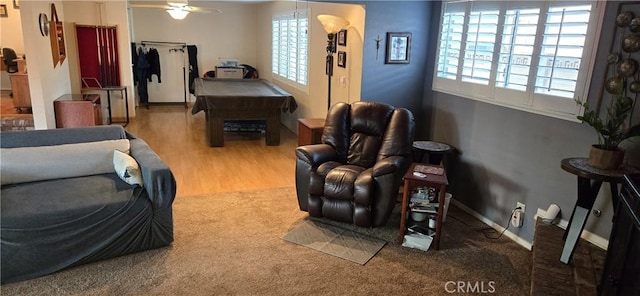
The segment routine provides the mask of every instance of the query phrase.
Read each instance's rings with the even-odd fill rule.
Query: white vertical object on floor
[[[445,222],[446,220],[448,210],[449,206],[452,196],[452,194],[446,192],[445,197],[443,212],[443,216],[442,221]]]
[[[147,45],[147,49],[154,48],[158,51],[160,62],[160,78],[161,82],[159,84],[157,75],[153,74],[151,82],[147,81],[147,85],[150,103],[184,103],[184,90],[188,89],[182,84],[186,83],[183,79],[183,64],[186,68],[188,64],[186,48],[184,48],[184,54],[180,51],[180,47],[161,46]]]

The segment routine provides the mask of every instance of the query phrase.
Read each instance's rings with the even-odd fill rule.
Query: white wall
[[[347,29],[347,46],[337,46],[337,51],[345,51],[347,55],[347,68],[337,67],[337,54],[334,55],[334,74],[332,78],[332,104],[339,102],[351,102],[360,100],[362,73],[362,62],[365,10],[363,6],[358,5],[310,2],[277,1],[260,4],[258,20],[258,42],[261,46],[258,51],[258,65],[261,70],[261,77],[274,82],[284,88],[294,96],[299,107],[297,111],[292,114],[283,114],[283,124],[293,131],[297,133],[297,118],[325,118],[327,111],[327,77],[325,73],[325,65],[327,34],[315,16],[321,14],[330,14],[342,17],[349,21],[351,25]],[[309,22],[309,82],[307,91],[301,90],[280,81],[271,75],[271,19],[273,14],[280,12],[294,11],[297,4],[298,9],[310,9]],[[340,83],[342,76],[344,84]]]
[[[121,85],[127,87],[129,98],[129,112],[131,116],[135,116],[135,103],[133,99],[133,78],[131,68],[131,62],[130,39],[128,27],[127,5],[126,1],[109,1],[105,2],[87,1],[64,1],[63,7],[66,17],[64,21],[68,59],[71,81],[72,93],[80,93],[82,88],[79,67],[77,40],[75,29],[75,25],[88,25],[117,26],[117,31],[118,53]],[[111,102],[112,116],[116,122],[125,117],[125,101],[120,92],[116,91],[111,93]],[[101,95],[101,100],[103,112],[103,122],[106,122],[107,108],[107,94],[103,91],[95,91]]]
[[[33,114],[36,129],[48,129],[55,128],[55,117],[53,107],[53,101],[63,95],[71,92],[69,65],[68,58],[54,68],[51,51],[51,46],[49,37],[42,36],[38,25],[38,17],[40,13],[45,13],[50,17],[50,3],[54,3],[56,7],[57,15],[60,21],[66,22],[62,1],[20,1],[20,7],[22,31],[24,42],[24,50],[27,57],[27,63]],[[65,31],[65,41],[68,42],[69,36]]]
[[[13,7],[13,0],[0,0],[0,4],[6,5],[7,9],[7,17],[0,18],[0,48],[8,47],[14,49],[18,56],[24,54],[24,43],[22,35],[20,10]],[[0,89],[7,90],[11,89],[7,71],[2,71],[0,74]]]
[[[334,75],[332,79],[332,103],[360,101],[362,58],[365,10],[362,6],[341,4],[294,1],[273,1],[261,3],[248,3],[213,1],[190,1],[190,5],[221,9],[222,13],[201,14],[191,13],[183,20],[173,20],[163,9],[139,8],[132,8],[133,30],[134,40],[181,42],[198,45],[198,63],[201,77],[207,70],[213,70],[219,58],[238,58],[241,63],[252,65],[258,69],[260,77],[272,81],[294,95],[299,107],[295,113],[284,113],[282,121],[288,128],[297,132],[297,118],[318,117],[325,117],[327,110],[327,78],[325,74],[325,63],[327,34],[315,17],[319,14],[332,14],[340,16],[352,22],[347,34],[347,46],[338,46],[337,50],[347,51],[347,68],[341,68],[334,64]],[[309,57],[309,84],[307,90],[301,90],[275,78],[271,73],[271,18],[274,13],[289,11],[294,11],[296,7],[300,9],[310,8]],[[167,100],[176,101],[175,89],[181,89],[180,80],[165,81],[163,73],[162,83],[158,84],[155,79],[149,85],[150,102]],[[160,69],[164,74],[168,69]],[[131,3],[144,3],[139,0]],[[158,96],[165,95],[166,99]],[[157,2],[143,2],[147,4]]]
[[[210,70],[214,70],[220,58],[238,58],[240,63],[256,66],[256,54],[258,46],[256,39],[256,12],[255,5],[229,2],[208,1],[202,2],[190,1],[190,5],[220,9],[223,13],[190,13],[184,20],[174,20],[164,9],[142,8],[131,7],[132,14],[133,42],[147,41],[180,42],[197,46],[197,53],[199,76]],[[149,84],[149,102],[178,102],[183,101],[182,70],[182,63],[176,54],[168,54],[168,49],[161,46],[147,46],[147,48],[155,47],[160,53],[162,82],[158,83],[155,74]],[[187,80],[188,78],[188,59],[187,61]],[[139,3],[142,1],[134,1],[131,3]],[[185,51],[185,59],[189,57]]]
[[[238,58],[241,63],[256,66],[261,77],[280,85],[295,97],[299,107],[296,112],[283,114],[283,123],[292,131],[297,132],[297,118],[326,117],[327,79],[325,74],[326,34],[316,18],[318,14],[332,14],[340,16],[351,22],[347,35],[347,46],[338,46],[338,50],[347,52],[347,68],[335,67],[332,83],[332,103],[360,101],[365,8],[360,5],[295,1],[274,1],[258,3],[223,1],[190,1],[191,5],[221,9],[222,13],[199,14],[191,13],[183,20],[173,20],[163,9],[132,8],[127,12],[127,2],[120,0],[97,2],[95,1],[55,1],[60,20],[64,22],[68,56],[63,65],[53,68],[51,58],[49,39],[41,36],[37,24],[38,13],[50,14],[49,2],[39,1],[21,1],[21,10],[25,52],[29,59],[30,80],[36,128],[51,128],[56,127],[52,101],[66,93],[79,92],[80,88],[74,23],[87,24],[118,25],[119,52],[122,82],[129,89],[130,113],[135,117],[135,89],[130,68],[131,62],[130,41],[157,41],[182,42],[198,46],[198,64],[200,76],[217,65],[219,58]],[[271,78],[271,18],[274,12],[294,11],[297,6],[311,9],[310,21],[309,84],[307,90],[300,90]],[[165,93],[161,88],[182,89],[180,79],[163,80],[162,84],[151,82],[158,93]],[[112,99],[114,117],[123,116],[122,100]],[[164,1],[131,1],[131,3],[164,4]],[[161,73],[177,72],[181,76],[182,69],[163,69]],[[169,101],[180,101],[183,97],[176,99],[174,94]],[[131,24],[127,21],[130,13]]]

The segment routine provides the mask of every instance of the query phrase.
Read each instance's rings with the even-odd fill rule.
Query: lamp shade
[[[321,23],[322,24],[325,31],[330,34],[332,33],[334,34],[347,27],[350,23],[346,20],[340,17],[335,16],[331,15],[318,15],[317,18]]]
[[[178,20],[182,20],[183,19],[188,15],[189,11],[179,8],[173,8],[171,9],[167,9],[167,11],[171,16],[173,18]]]

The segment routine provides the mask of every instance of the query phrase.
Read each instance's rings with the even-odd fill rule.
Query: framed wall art
[[[0,4],[0,17],[8,17],[7,7],[6,4]]]
[[[411,37],[411,33],[405,32],[387,32],[387,43],[385,63],[388,64],[409,64],[410,56]]]
[[[338,51],[338,59],[337,63],[338,67],[346,68],[346,61],[347,57],[346,52],[342,51]]]
[[[20,0],[13,0],[13,8],[15,9],[19,9],[20,6],[19,1]]]
[[[347,44],[347,31],[343,29],[344,30],[342,30],[338,32],[337,41],[338,45],[342,46],[346,46]]]

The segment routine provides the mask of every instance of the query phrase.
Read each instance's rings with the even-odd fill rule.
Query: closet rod
[[[89,25],[75,24],[76,27],[91,28],[108,28],[108,29],[112,28],[116,28],[118,26],[114,26],[98,25]]]
[[[179,46],[186,47],[186,43],[172,42],[154,41],[140,41],[141,45],[162,45],[175,46]]]

